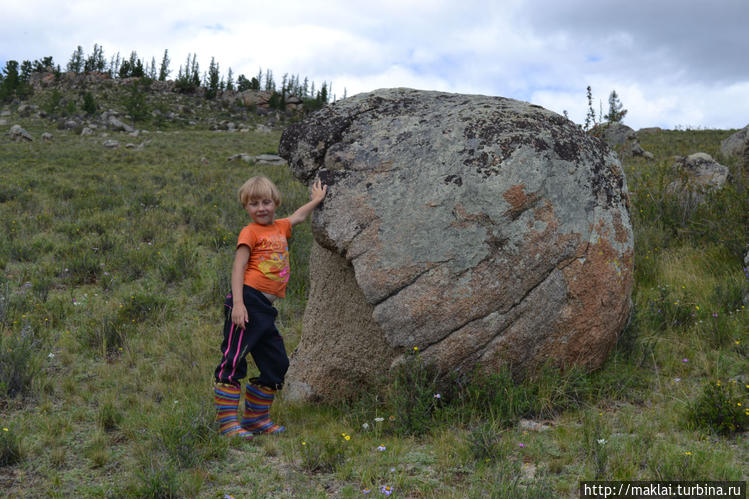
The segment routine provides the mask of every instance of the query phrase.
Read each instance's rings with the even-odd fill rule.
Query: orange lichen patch
[[[614,219],[613,221],[615,233],[615,241],[619,243],[626,243],[629,241],[631,233],[626,229],[622,222],[621,213],[614,213]]]
[[[522,213],[530,208],[540,199],[537,193],[526,194],[524,190],[525,186],[522,184],[515,184],[502,194],[503,198],[510,204],[511,208],[503,214],[512,220],[516,220]]]
[[[563,269],[568,289],[568,304],[555,324],[556,334],[549,347],[557,352],[556,358],[564,365],[582,365],[592,368],[599,368],[616,342],[618,334],[626,323],[631,307],[630,297],[633,285],[633,253],[631,249],[622,254],[614,249],[608,239],[602,238],[598,242],[589,244],[584,258],[576,259]]]

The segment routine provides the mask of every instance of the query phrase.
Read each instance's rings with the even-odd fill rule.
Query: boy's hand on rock
[[[319,179],[312,185],[311,200],[320,203],[325,196],[327,191],[327,185],[323,185]]]

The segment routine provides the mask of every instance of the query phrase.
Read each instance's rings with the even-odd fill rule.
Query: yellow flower
[[[307,445],[306,441],[302,441],[301,444],[302,446],[306,446]]]
[[[700,309],[699,305],[696,305],[695,308],[698,312]]]
[[[7,432],[10,430],[6,427],[3,427],[3,431]]]
[[[351,437],[349,435],[345,435],[345,440],[349,441]]]
[[[413,347],[414,352],[418,352],[419,348],[416,346]]]
[[[686,450],[685,455],[690,456],[693,454],[689,451],[687,451]]]
[[[716,383],[716,386],[721,386],[721,383],[719,379]]]
[[[741,407],[739,406],[742,406],[742,404],[743,403],[739,402],[738,401],[737,406]]]

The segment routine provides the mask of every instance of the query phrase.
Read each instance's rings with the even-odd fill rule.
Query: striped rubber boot
[[[217,420],[220,426],[220,431],[223,435],[248,439],[252,439],[252,434],[242,428],[238,420],[238,405],[241,392],[240,387],[226,384],[216,384],[214,390],[214,401],[217,414]]]
[[[284,431],[285,427],[274,424],[270,419],[269,412],[271,406],[274,399],[275,390],[267,387],[247,383],[246,387],[245,402],[245,407],[241,425],[247,431],[255,434],[264,433],[276,433]]]

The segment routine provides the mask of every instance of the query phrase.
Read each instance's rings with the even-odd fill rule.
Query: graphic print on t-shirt
[[[289,281],[290,270],[288,254],[288,245],[285,237],[277,234],[272,236],[263,236],[258,242],[256,248],[259,258],[258,269],[262,272],[264,276],[271,280],[286,283]]]

